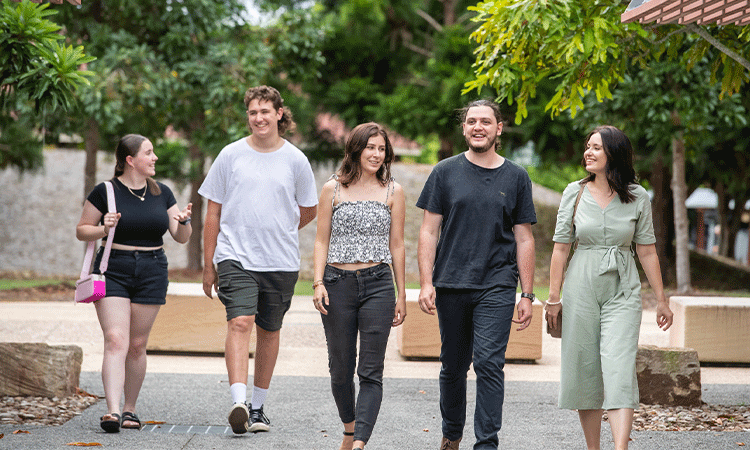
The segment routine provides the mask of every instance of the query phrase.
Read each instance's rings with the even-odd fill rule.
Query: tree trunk
[[[687,196],[687,189],[685,175],[685,147],[681,132],[677,132],[672,141],[673,174],[672,179],[672,186],[673,195],[676,253],[676,270],[677,292],[681,294],[690,292],[691,286],[689,252],[688,246],[689,238],[687,210],[685,203]]]
[[[205,158],[197,144],[191,144],[189,151],[191,163],[191,167],[195,168],[195,172],[191,181],[191,192],[190,196],[192,205],[192,215],[191,224],[193,229],[188,245],[188,270],[197,272],[202,271],[203,266],[202,247],[203,215],[203,198],[198,194],[198,190],[204,180]]]
[[[656,250],[659,258],[662,275],[665,284],[672,281],[672,259],[673,255],[672,248],[672,227],[669,225],[673,223],[673,209],[669,207],[672,202],[672,195],[669,186],[670,178],[668,172],[669,168],[665,166],[663,159],[660,155],[654,162],[650,179],[654,194],[652,204],[652,210],[656,243]]]
[[[730,212],[727,199],[725,186],[723,182],[720,181],[715,184],[714,189],[717,195],[717,213],[719,221],[719,228],[720,232],[719,237],[718,254],[722,256],[728,256],[728,242],[727,235],[729,228],[729,218]]]
[[[84,200],[93,189],[97,181],[97,154],[99,149],[100,135],[98,122],[93,118],[89,118],[86,123],[86,129],[84,135],[84,140],[86,156],[84,175]]]
[[[442,0],[443,5],[444,9],[443,26],[449,26],[454,25],[456,21],[456,14],[457,0]]]
[[[453,142],[450,137],[440,136],[440,149],[438,155],[438,160],[442,160],[447,158],[453,156]]]

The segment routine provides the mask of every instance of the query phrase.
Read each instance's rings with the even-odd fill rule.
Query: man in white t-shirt
[[[300,262],[298,231],[316,217],[317,195],[312,169],[304,153],[280,136],[295,126],[290,112],[283,107],[283,100],[276,89],[265,85],[248,89],[244,97],[251,135],[225,146],[215,160],[198,192],[208,200],[204,231],[204,255],[203,290],[212,299],[212,289],[216,289],[219,298],[226,308],[228,325],[225,347],[225,357],[233,403],[228,419],[234,433],[269,431],[270,423],[263,409],[279,350],[279,336],[283,318],[290,305],[298,275]],[[249,361],[249,344],[254,323],[257,335],[252,400],[247,404],[247,384]]]

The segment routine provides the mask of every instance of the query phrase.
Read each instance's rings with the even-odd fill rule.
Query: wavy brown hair
[[[360,161],[362,152],[365,149],[370,138],[376,135],[381,135],[385,141],[385,157],[383,163],[378,171],[376,175],[380,183],[384,186],[390,181],[391,177],[390,166],[395,158],[394,150],[385,129],[380,125],[374,122],[357,125],[348,135],[345,142],[344,158],[338,171],[339,180],[342,185],[346,187],[353,182],[357,181],[361,175],[361,170]]]
[[[244,98],[245,107],[248,108],[251,101],[256,99],[271,102],[275,110],[283,109],[282,116],[277,124],[279,136],[283,136],[288,131],[293,133],[296,128],[296,123],[294,122],[292,113],[289,109],[284,107],[283,100],[278,90],[269,86],[263,85],[249,88],[246,92]]]
[[[121,138],[116,149],[116,162],[113,179],[123,175],[126,164],[126,160],[127,156],[135,157],[138,153],[143,142],[147,140],[147,138],[138,134],[127,134]],[[161,194],[161,190],[157,183],[150,177],[146,179],[150,194],[157,196]]]
[[[610,189],[617,193],[622,203],[628,203],[635,200],[635,196],[630,189],[630,185],[636,183],[637,179],[633,165],[634,154],[632,146],[630,141],[623,131],[611,125],[603,125],[595,128],[586,138],[584,142],[584,151],[592,135],[599,133],[601,137],[605,154],[607,157],[606,172],[606,176]],[[589,175],[581,181],[581,185],[594,180],[596,175],[590,172]],[[585,155],[582,160],[582,164],[585,168]]]

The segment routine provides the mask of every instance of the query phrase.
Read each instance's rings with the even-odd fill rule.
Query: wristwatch
[[[181,221],[177,222],[181,225],[186,225],[191,223],[191,218],[188,218],[183,221]]]
[[[521,296],[521,298],[526,298],[530,299],[532,303],[534,302],[535,298],[536,298],[534,293],[522,293]]]

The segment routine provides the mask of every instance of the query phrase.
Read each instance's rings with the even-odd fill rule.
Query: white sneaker
[[[248,430],[248,424],[249,412],[247,406],[243,403],[235,403],[230,411],[228,418],[229,423],[232,429],[233,433],[238,434],[245,434]]]

